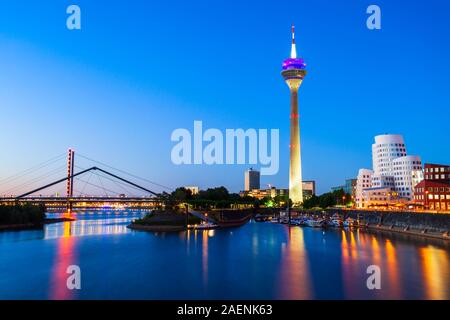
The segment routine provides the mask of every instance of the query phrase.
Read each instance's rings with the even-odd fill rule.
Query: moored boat
[[[330,225],[333,227],[335,227],[340,228],[344,226],[344,224],[343,220],[339,219],[333,219],[330,221]]]
[[[214,229],[220,227],[216,224],[212,223],[207,222],[209,223],[204,223],[192,225],[188,225],[188,229],[195,230],[205,230]]]
[[[343,226],[346,227],[350,227],[354,228],[358,227],[358,221],[351,218],[347,218],[343,223]]]
[[[321,228],[325,226],[325,221],[322,219],[316,219],[318,220],[313,219],[309,219],[306,221],[306,225],[313,228]]]

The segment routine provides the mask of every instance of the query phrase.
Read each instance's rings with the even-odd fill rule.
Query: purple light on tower
[[[306,65],[303,59],[299,58],[289,58],[285,60],[284,59],[282,66],[282,70],[299,69],[305,69],[306,67]]]

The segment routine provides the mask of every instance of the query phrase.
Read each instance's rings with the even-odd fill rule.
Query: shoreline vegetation
[[[45,224],[50,224],[68,221],[73,221],[73,219],[64,217],[60,218],[50,219],[46,217],[46,207],[43,205],[37,205],[26,204],[22,205],[18,205],[10,206],[0,205],[0,231],[10,231],[33,230],[42,229]]]
[[[45,206],[40,205],[36,206],[29,204],[23,204],[25,205],[3,206],[5,205],[0,206],[0,230],[9,230],[32,229],[37,229],[41,228],[44,224],[46,218],[45,214],[46,210]]]

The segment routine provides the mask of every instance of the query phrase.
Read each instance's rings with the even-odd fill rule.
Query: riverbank
[[[402,233],[406,235],[444,240],[450,240],[450,215],[446,214],[427,213],[407,212],[385,211],[348,210],[338,209],[328,209],[325,214],[332,215],[337,212],[345,217],[360,221],[360,224],[373,231]]]
[[[450,236],[448,232],[440,233],[433,232],[429,232],[425,230],[419,231],[421,230],[413,230],[406,228],[403,229],[398,227],[390,226],[391,227],[374,225],[369,225],[365,228],[371,231],[375,232],[388,233],[397,233],[410,236],[428,238],[442,240],[450,240]]]

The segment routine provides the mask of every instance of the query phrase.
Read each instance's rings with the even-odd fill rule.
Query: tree
[[[171,196],[174,201],[179,201],[184,202],[182,201],[190,200],[193,198],[192,193],[192,191],[183,187],[177,189],[171,193]]]

